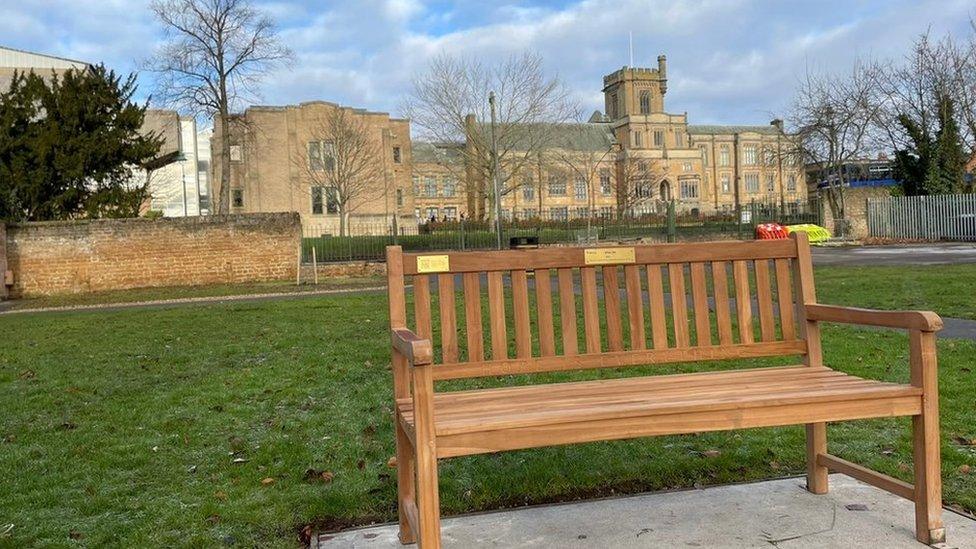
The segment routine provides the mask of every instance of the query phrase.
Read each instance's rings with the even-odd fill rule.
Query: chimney
[[[666,94],[667,88],[667,75],[666,56],[662,54],[658,56],[657,60],[658,62],[658,68],[660,83],[660,90],[662,95]]]

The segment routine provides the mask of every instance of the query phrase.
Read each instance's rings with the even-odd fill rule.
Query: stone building
[[[328,128],[330,117],[343,116],[365,136],[371,149],[370,156],[378,165],[355,194],[351,192],[344,218],[347,234],[386,234],[394,223],[405,229],[416,226],[411,178],[412,154],[408,120],[392,118],[386,113],[350,108],[327,102],[316,101],[286,106],[254,106],[233,117],[230,126],[230,213],[293,211],[300,213],[305,234],[341,234],[340,200],[334,185],[325,184],[326,176],[344,162],[338,156],[335,137]],[[213,197],[220,197],[222,136],[218,128],[211,139]]]
[[[666,112],[664,99],[667,91],[667,62],[662,54],[656,68],[623,67],[602,79],[606,115],[596,111],[586,123],[552,124],[552,148],[542,152],[529,173],[511,175],[502,200],[503,216],[561,219],[586,216],[634,215],[662,211],[668,201],[675,199],[678,211],[703,213],[729,211],[752,201],[790,207],[807,200],[802,165],[795,159],[791,137],[784,133],[781,121],[775,120],[768,125],[742,126],[688,125],[688,113],[676,114]],[[421,217],[471,210],[471,201],[454,195],[449,197],[427,193],[446,171],[463,175],[457,154],[449,159],[456,167],[446,170],[439,162],[447,157],[434,155],[415,165],[414,188],[426,194],[417,194]],[[469,182],[463,186],[469,194],[486,183]]]

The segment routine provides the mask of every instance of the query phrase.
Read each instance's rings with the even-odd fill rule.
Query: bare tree
[[[659,196],[659,190],[660,184],[669,173],[662,160],[628,157],[619,165],[616,180],[616,188],[618,217],[646,212],[649,206],[664,198]]]
[[[801,157],[805,163],[814,164],[824,176],[826,196],[836,219],[845,219],[844,193],[848,175],[845,166],[878,150],[879,144],[876,131],[884,115],[885,99],[879,92],[879,82],[883,69],[879,64],[857,61],[848,75],[833,75],[808,72],[800,83],[787,119],[795,132],[795,136],[782,151],[788,161],[795,162]],[[837,228],[843,234],[844,226]]]
[[[302,190],[309,193],[323,209],[323,213],[334,208],[340,219],[339,235],[347,236],[349,217],[370,193],[387,192],[386,186],[382,185],[384,173],[381,152],[378,141],[371,136],[364,119],[346,108],[336,107],[328,110],[322,119],[311,127],[306,139],[292,154],[291,162],[303,176]]]
[[[278,41],[274,23],[269,17],[253,7],[248,0],[154,0],[150,8],[164,28],[166,41],[158,48],[153,57],[144,63],[146,69],[159,74],[155,95],[165,103],[197,115],[203,114],[213,118],[220,141],[220,186],[216,209],[219,214],[227,213],[230,200],[230,143],[228,136],[230,111],[257,97],[256,88],[262,77],[281,63],[291,59],[291,52]]]
[[[596,196],[601,170],[609,170],[613,166],[606,163],[618,146],[609,131],[594,131],[598,126],[582,123],[565,125],[556,132],[552,141],[553,148],[547,154],[558,165],[571,175],[575,185],[582,181],[585,185],[588,214],[587,219],[587,234],[589,234],[591,220],[595,213]]]
[[[414,77],[412,91],[402,107],[404,113],[421,132],[425,139],[442,143],[463,143],[464,174],[458,174],[473,200],[474,211],[469,212],[478,219],[485,219],[487,201],[493,198],[490,181],[494,178],[488,96],[493,90],[496,95],[497,117],[495,132],[497,140],[497,162],[503,195],[513,192],[524,178],[514,176],[538,158],[541,153],[551,145],[552,124],[574,119],[577,111],[569,90],[557,76],[546,76],[541,56],[524,52],[490,65],[478,60],[444,55],[434,58],[425,72]]]

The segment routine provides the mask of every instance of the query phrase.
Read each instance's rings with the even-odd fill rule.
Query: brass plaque
[[[428,256],[417,256],[417,273],[430,273],[445,272],[449,270],[449,255],[432,255]]]
[[[605,248],[590,248],[584,250],[585,265],[602,265],[613,264],[636,263],[635,250],[633,247],[623,248],[614,248],[609,247]]]

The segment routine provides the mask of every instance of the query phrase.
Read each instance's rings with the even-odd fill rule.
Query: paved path
[[[924,547],[915,541],[913,503],[847,477],[835,474],[830,477],[830,493],[818,497],[802,489],[803,479],[795,478],[694,490],[652,494],[511,510],[443,519],[443,545],[448,548],[506,547],[517,548],[641,548],[664,547],[749,548],[864,548],[913,549]],[[397,526],[383,525],[336,534],[321,535],[312,542],[311,549],[392,549],[402,547],[396,539]],[[948,543],[942,547],[976,549],[976,521],[949,511],[944,512]]]
[[[855,266],[934,265],[945,264],[976,263],[976,243],[934,243],[926,244],[871,246],[818,247],[812,248],[814,264],[818,266],[840,265]]]

